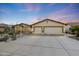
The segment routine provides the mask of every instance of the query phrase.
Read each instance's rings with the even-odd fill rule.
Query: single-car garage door
[[[42,31],[41,27],[35,27],[34,29],[34,33],[37,34],[41,34],[42,32]]]
[[[48,34],[61,34],[62,32],[62,27],[46,27],[45,29],[45,33]]]

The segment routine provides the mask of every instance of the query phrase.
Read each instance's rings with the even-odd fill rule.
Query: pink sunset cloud
[[[7,13],[12,12],[8,9],[0,9],[0,12],[3,13]]]
[[[41,10],[40,6],[35,6],[31,3],[27,3],[29,4],[23,4],[24,7],[25,5],[24,9],[23,9],[19,11],[23,11],[30,12],[37,11]]]
[[[53,11],[50,13],[49,14],[50,16],[55,15],[62,15],[67,13],[72,10],[70,9],[74,6],[71,4],[68,5],[70,6],[67,6],[62,9],[58,10],[54,12]]]
[[[70,13],[70,11],[73,6],[71,3],[70,5],[66,7],[63,9],[58,10],[54,12],[49,13],[47,16],[48,18],[62,22],[69,22],[72,21],[68,18],[72,18],[73,21],[73,17],[76,15],[67,14],[69,11]],[[74,20],[73,22],[79,21],[79,20]]]
[[[78,22],[79,24],[79,20],[66,20],[66,22]]]
[[[28,4],[27,7],[27,11],[31,12],[32,11],[39,11],[40,9],[40,7],[36,6],[35,6],[32,4]]]

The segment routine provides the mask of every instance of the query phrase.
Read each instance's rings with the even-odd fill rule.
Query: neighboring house
[[[20,24],[18,24],[14,26],[14,28],[15,32],[26,33],[27,33],[31,32],[31,28],[30,25],[22,23]]]
[[[15,33],[22,32],[22,27],[18,24],[17,24],[13,26]]]
[[[75,27],[75,26],[79,26],[79,22],[69,22],[67,27],[66,28],[66,33],[72,33],[70,34],[74,33],[71,29]]]
[[[0,26],[0,32],[4,32],[6,27],[8,27],[8,25],[6,24],[1,23]]]
[[[5,31],[5,27],[1,26],[0,27],[0,32],[4,32]]]
[[[48,19],[46,19],[35,23],[31,25],[32,27],[32,33],[35,34],[44,34],[51,35],[49,34],[56,35],[60,35],[64,33],[65,31],[64,27],[65,25],[65,24],[54,20]]]
[[[71,33],[70,28],[72,27],[70,25],[66,25],[65,28],[65,32],[67,33]]]
[[[79,22],[69,22],[68,25],[73,26],[79,26]]]

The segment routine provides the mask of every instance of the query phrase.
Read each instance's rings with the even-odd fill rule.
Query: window
[[[44,34],[44,27],[42,27],[42,31]]]

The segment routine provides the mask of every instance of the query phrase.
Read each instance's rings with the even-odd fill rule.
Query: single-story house
[[[20,24],[18,24],[14,26],[14,29],[16,33],[18,32],[23,33],[27,33],[31,32],[31,28],[30,25],[22,23]]]
[[[44,20],[37,22],[31,25],[32,29],[32,34],[40,34],[53,35],[62,35],[65,31],[65,27],[64,29],[65,25],[65,24],[54,20],[48,19],[44,19]]]

